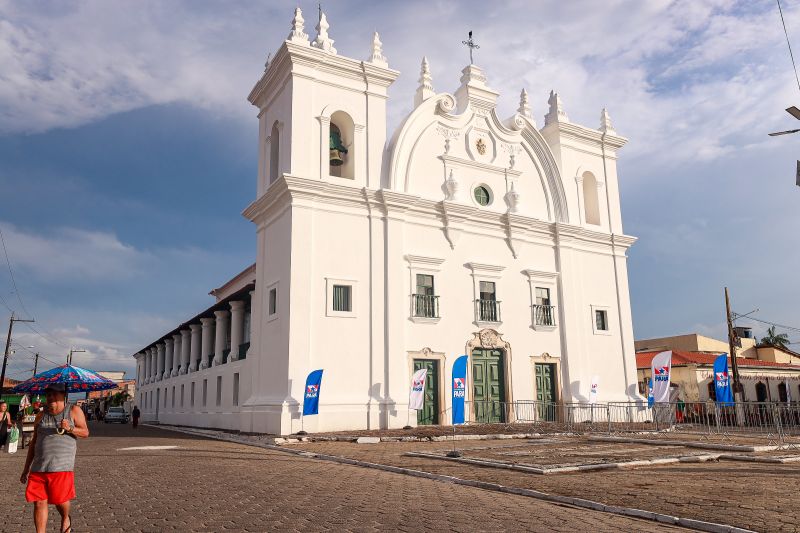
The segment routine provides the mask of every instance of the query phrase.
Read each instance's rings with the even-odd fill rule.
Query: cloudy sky
[[[34,315],[36,332],[17,324],[11,377],[27,377],[33,364],[28,345],[60,363],[69,345],[88,350],[73,357],[76,364],[109,370],[132,370],[132,352],[212,302],[207,292],[254,261],[254,227],[238,213],[255,198],[257,123],[246,96],[261,73],[267,53],[277,49],[288,32],[295,2],[261,1],[0,1],[0,220],[16,282],[0,267],[0,311]],[[597,128],[601,107],[607,107],[619,133],[630,138],[619,163],[625,231],[640,238],[630,253],[631,292],[636,338],[692,332],[724,336],[723,286],[731,287],[734,310],[743,313],[759,307],[758,317],[799,327],[800,189],[793,184],[799,136],[768,137],[766,133],[799,126],[783,109],[800,101],[774,0],[608,0],[477,2],[422,1],[374,2],[352,0],[324,2],[339,54],[366,59],[373,30],[379,30],[390,65],[403,73],[390,92],[391,129],[410,109],[421,57],[428,55],[437,91],[453,91],[468,57],[461,43],[470,28],[481,46],[475,58],[501,96],[501,115],[512,114],[521,87],[526,87],[540,125],[550,89],[559,91],[571,120]],[[787,25],[800,50],[800,1],[783,0]],[[316,4],[302,4],[312,35]]]

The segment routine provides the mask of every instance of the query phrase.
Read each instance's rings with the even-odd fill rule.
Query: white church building
[[[482,69],[472,63],[464,68],[455,92],[436,92],[428,63],[424,58],[411,112],[387,138],[387,90],[400,74],[389,66],[376,32],[366,61],[338,55],[323,13],[313,38],[306,34],[302,12],[296,9],[290,33],[250,93],[249,100],[259,111],[259,157],[257,197],[242,213],[256,226],[256,263],[213,292],[217,302],[137,352],[137,401],[145,421],[287,435],[300,429],[306,375],[323,368],[318,415],[303,419],[305,431],[393,428],[407,424],[450,424],[452,367],[456,357],[467,354],[467,418],[514,422],[514,401],[587,402],[593,380],[598,382],[598,402],[638,400],[636,365],[625,253],[635,240],[622,231],[616,152],[627,142],[615,132],[604,109],[597,129],[570,123],[557,94],[550,93],[549,110],[541,125],[532,117],[525,89],[521,90],[518,112],[508,117],[497,116],[497,97]],[[410,378],[418,368],[428,368],[424,409],[408,413]]]

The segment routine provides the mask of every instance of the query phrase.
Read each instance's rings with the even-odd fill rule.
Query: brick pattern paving
[[[795,488],[800,486],[800,464],[775,465],[727,461],[697,464],[683,464],[568,474],[542,475],[402,455],[409,451],[442,453],[452,448],[452,443],[440,442],[357,444],[337,442],[295,444],[291,446],[314,452],[344,456],[366,461],[405,467],[440,474],[569,496],[585,498],[607,504],[631,507],[694,519],[722,523],[760,531],[797,531],[800,523],[800,508],[795,503]],[[581,450],[592,452],[597,444],[578,437],[563,437],[560,442],[548,444],[554,452],[570,459],[581,456]],[[457,443],[458,449],[467,450],[466,456],[487,455],[488,447],[498,447],[498,451],[515,450],[518,440],[508,449],[508,441],[462,441]],[[642,447],[640,444],[619,444],[609,447],[607,443],[601,443],[606,455],[616,446],[623,455],[626,448]],[[690,448],[668,447],[665,455],[689,454]],[[761,455],[788,455],[786,450]],[[587,456],[587,462],[592,462],[595,456]]]
[[[73,511],[76,532],[132,531],[147,532],[180,531],[216,532],[225,531],[409,531],[430,530],[475,531],[583,531],[589,523],[593,531],[662,531],[663,526],[650,522],[552,504],[525,497],[504,494],[352,466],[338,464],[145,427],[134,432],[129,426],[91,424],[92,438],[80,442],[76,470],[78,498]],[[25,458],[22,453],[0,455],[0,532],[16,532],[32,530],[31,506],[24,503],[24,489],[17,481]],[[119,451],[130,446],[179,446],[175,449]],[[48,531],[58,531],[52,506]]]

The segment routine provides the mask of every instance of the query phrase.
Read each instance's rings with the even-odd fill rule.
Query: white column
[[[153,380],[154,368],[153,347],[146,349],[146,375],[147,373],[146,381],[149,385]]]
[[[214,312],[216,319],[215,344],[213,366],[223,364],[223,352],[225,349],[228,325],[230,312],[226,310],[219,310]]]
[[[194,372],[199,370],[199,360],[201,356],[201,324],[190,324],[191,336],[190,359],[189,372]]]
[[[164,359],[165,359],[162,379],[166,379],[170,378],[173,359],[173,341],[171,338],[167,338],[164,340],[165,346],[165,354]]]
[[[144,369],[143,384],[148,384],[150,377],[150,353],[149,348],[143,352],[144,354]]]
[[[175,377],[179,375],[179,371],[181,363],[182,349],[182,337],[180,333],[177,333],[172,335],[173,341],[173,356],[171,372],[171,377]]]
[[[158,363],[157,346],[150,347],[150,361],[151,359],[150,368],[150,383],[156,382],[156,378]]]
[[[165,366],[165,343],[158,343],[156,349],[157,347],[157,362],[156,377],[156,381],[160,381],[163,379],[163,375]]]
[[[230,334],[231,344],[230,361],[235,361],[239,359],[239,347],[242,343],[244,320],[244,313],[245,301],[230,301],[231,313],[231,336]]]
[[[209,367],[209,355],[211,355],[213,330],[215,319],[213,318],[201,318],[202,329],[201,344],[201,356],[202,360],[200,368],[205,369]]]
[[[179,374],[183,375],[187,373],[189,368],[189,362],[191,343],[191,332],[189,329],[181,330],[181,361],[179,369]]]

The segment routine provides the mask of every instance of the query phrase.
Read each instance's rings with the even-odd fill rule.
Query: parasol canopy
[[[38,374],[32,378],[17,385],[13,389],[14,393],[44,392],[48,385],[55,384],[65,384],[68,392],[89,392],[117,388],[117,383],[90,370],[70,365],[63,365]]]

